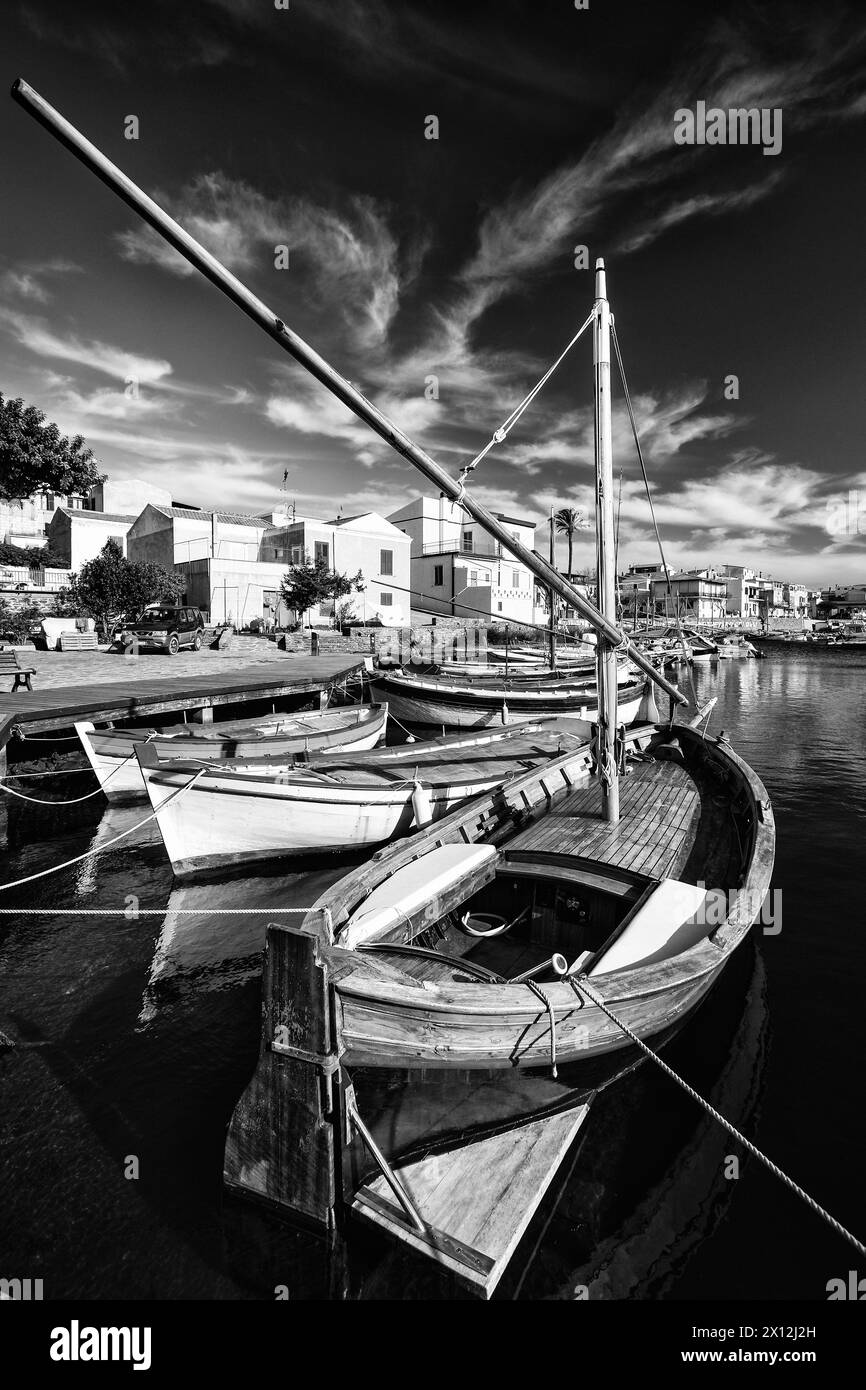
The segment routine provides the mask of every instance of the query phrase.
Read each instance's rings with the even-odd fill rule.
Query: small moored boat
[[[192,758],[198,761],[222,762],[230,758],[270,755],[285,757],[303,753],[327,753],[330,749],[359,750],[372,749],[386,737],[388,706],[380,704],[234,720],[221,725],[200,726],[199,733],[188,723],[159,730],[144,728],[97,728],[85,720],[74,724],[85,753],[107,799],[114,801],[142,798],[147,796],[134,750],[147,743],[158,758]]]

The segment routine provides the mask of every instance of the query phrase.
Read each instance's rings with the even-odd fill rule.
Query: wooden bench
[[[98,637],[96,632],[68,632],[60,634],[60,651],[98,650]]]
[[[14,680],[11,690],[13,694],[22,686],[32,693],[31,675],[36,674],[36,669],[21,667],[16,650],[8,650],[0,650],[0,676],[9,675],[13,676]]]

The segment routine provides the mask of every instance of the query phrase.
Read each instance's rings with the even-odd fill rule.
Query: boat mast
[[[490,510],[468,494],[430,455],[411,440],[391,420],[338,372],[161,208],[27,83],[18,78],[12,86],[11,97],[44,127],[290,355],[399,454],[408,460],[449,500],[460,503],[464,510],[543,584],[552,586],[556,594],[572,607],[615,646],[628,641],[618,628],[540,555],[517,541]],[[688,704],[687,698],[639,650],[628,643],[630,659],[677,704]]]
[[[610,311],[607,297],[604,261],[600,257],[596,262],[595,301],[596,312],[593,329],[595,405],[596,522],[597,544],[597,584],[598,608],[611,624],[616,622],[615,544],[610,366]],[[605,819],[611,824],[619,821],[619,779],[616,754],[617,710],[617,645],[600,631],[597,640],[597,679],[599,695],[598,720],[598,766],[602,785]]]
[[[550,608],[549,617],[549,664],[551,670],[555,670],[556,664],[556,596],[553,588],[549,586],[548,591]],[[549,544],[549,563],[552,569],[556,568],[554,529],[554,509],[551,503],[549,525],[550,529]]]

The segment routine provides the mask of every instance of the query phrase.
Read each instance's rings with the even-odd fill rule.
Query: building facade
[[[419,497],[389,515],[388,520],[411,540],[412,607],[420,612],[468,618],[506,619],[527,623],[544,621],[534,576],[468,516],[461,507],[442,498]],[[497,518],[510,532],[512,537],[530,550],[534,548],[535,522],[499,514]]]
[[[209,612],[212,622],[227,622],[242,628],[255,621],[270,626],[284,626],[297,619],[280,600],[280,586],[290,566],[303,564],[306,558],[324,561],[328,568],[352,577],[360,571],[364,588],[343,601],[350,606],[348,621],[380,620],[384,625],[409,625],[410,541],[375,512],[329,522],[270,513],[263,516],[148,504],[129,530],[129,553],[132,560],[151,561],[179,571],[186,579],[185,600]],[[334,603],[330,601],[305,614],[305,623],[329,627],[334,617]]]

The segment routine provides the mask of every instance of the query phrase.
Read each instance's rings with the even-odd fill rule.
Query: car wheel
[[[202,648],[203,638],[201,632],[196,632],[194,639],[193,646],[194,650],[198,651]]]
[[[177,635],[173,634],[168,641],[168,653],[173,656],[177,654],[179,650],[179,640]]]

